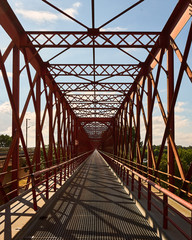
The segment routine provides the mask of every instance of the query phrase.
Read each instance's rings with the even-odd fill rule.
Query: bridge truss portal
[[[192,195],[191,190],[192,164],[185,169],[179,155],[175,137],[176,128],[175,119],[176,106],[183,81],[192,82],[191,57],[192,26],[190,22],[191,14],[191,0],[177,0],[173,11],[161,31],[115,31],[105,30],[106,26],[140,6],[145,10],[145,0],[139,0],[100,26],[96,26],[96,16],[95,1],[91,0],[91,27],[87,26],[50,1],[42,0],[44,6],[68,18],[84,30],[66,30],[52,31],[37,31],[25,30],[13,9],[6,0],[0,0],[0,21],[3,32],[11,42],[1,48],[0,59],[1,80],[4,84],[4,90],[9,101],[11,110],[12,134],[12,141],[5,158],[1,165],[0,182],[0,189],[3,203],[18,195],[21,190],[31,187],[32,174],[46,168],[52,167],[93,149],[98,148],[106,153],[112,154],[138,171],[152,180],[158,179],[159,184],[162,184],[172,192],[178,192],[190,199]],[[34,119],[34,145],[32,157],[26,139],[25,120],[33,115]],[[81,51],[89,50],[89,62],[77,63],[75,56],[72,63],[63,57],[70,51]],[[126,63],[110,61],[110,56],[105,55],[103,61],[97,62],[97,51],[106,51],[128,57]],[[154,141],[158,130],[160,147],[158,157],[154,152]],[[166,170],[162,177],[160,169],[165,148],[166,148]],[[24,186],[20,186],[20,170],[26,170],[26,176],[23,177],[26,181]],[[25,157],[25,163],[22,167],[20,156],[21,147]],[[158,120],[162,121],[161,129],[155,129]],[[11,179],[9,183],[5,182],[8,171]],[[184,43],[181,48],[179,46],[180,36],[180,34]],[[156,118],[156,110],[160,112],[161,118]],[[147,160],[147,169],[143,170]],[[162,91],[162,83],[166,91]]]

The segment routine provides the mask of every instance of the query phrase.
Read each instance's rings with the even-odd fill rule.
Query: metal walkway
[[[57,199],[45,214],[39,218],[32,230],[26,234],[24,239],[68,239],[66,240],[74,239],[95,239],[99,240],[104,239],[116,240],[125,239],[159,239],[153,229],[149,225],[123,187],[104,160],[102,158],[99,153],[95,151],[88,159],[85,164],[80,170],[70,185]]]

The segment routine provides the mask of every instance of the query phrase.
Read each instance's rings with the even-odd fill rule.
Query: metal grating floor
[[[150,239],[154,240],[159,239],[156,234],[142,215],[134,203],[129,197],[117,179],[103,160],[98,152],[96,150],[79,172],[65,192],[59,196],[56,202],[52,206],[46,214],[39,219],[33,230],[26,235],[25,240],[29,239],[38,240],[38,239],[57,240],[63,239],[70,240],[82,239],[97,240],[118,240],[122,239],[131,240]]]

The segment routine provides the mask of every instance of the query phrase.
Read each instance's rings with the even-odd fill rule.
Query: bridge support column
[[[137,103],[136,112],[136,136],[135,135],[136,139],[136,159],[137,163],[140,163],[139,155],[140,147],[140,108],[141,108],[140,104],[141,104],[139,99],[139,95],[137,91],[136,98]],[[138,90],[139,92],[139,89]]]
[[[49,110],[49,145],[48,160],[48,166],[52,166],[53,164],[53,94],[51,91],[49,94],[49,102],[48,106]]]
[[[19,68],[20,64],[20,58],[19,51],[17,47],[14,47],[13,50],[13,85],[12,83],[13,91],[13,99],[15,104],[16,112],[15,114],[19,117],[19,98],[20,82],[19,78],[20,74]],[[16,197],[18,194],[19,188],[18,190],[19,184],[19,138],[18,138],[14,147],[14,149],[12,153],[12,171],[13,169],[12,176],[12,180],[13,182],[11,186],[12,186],[12,190],[16,190],[12,193],[12,197]],[[12,137],[13,139],[18,130],[15,116],[13,111],[12,116]]]
[[[116,120],[117,122],[116,117],[113,122],[113,141],[114,149],[113,147],[114,151],[113,154],[116,155],[117,155],[117,125]]]
[[[132,137],[132,122],[133,108],[133,104],[130,100],[129,105],[129,157],[130,161],[133,161],[133,152],[132,139],[133,135]]]
[[[35,162],[36,166],[36,171],[39,171],[40,169],[40,155],[41,157],[40,150],[40,134],[41,130],[40,127],[41,111],[41,80],[39,76],[36,82],[36,152],[35,150],[36,158],[35,156],[36,160]]]
[[[68,131],[67,137],[68,135],[67,144],[67,158],[68,160],[71,159],[71,120],[70,111],[71,110],[67,109],[67,133]]]
[[[60,99],[58,99],[57,108],[57,151],[58,163],[62,162],[61,161],[61,156],[60,158],[61,154],[61,125],[60,127],[61,123],[60,110]]]
[[[63,148],[64,148],[63,152],[64,156],[63,155],[64,159],[62,160],[66,161],[66,155],[67,151],[66,146],[66,111],[64,103],[62,104],[63,118]]]
[[[167,88],[167,111],[168,117],[170,111],[173,97],[174,93],[174,57],[173,50],[171,46],[169,46],[168,51],[167,61],[168,69]],[[173,140],[174,142],[175,132],[174,134],[175,129],[174,122],[174,112],[173,112],[169,127],[169,135],[167,139],[167,171],[169,175],[168,179],[169,183],[169,184],[174,185],[174,177],[173,179],[174,171],[174,155],[173,151],[169,137],[170,136]],[[174,188],[171,186],[169,186],[169,190],[172,192],[174,192]]]
[[[149,177],[147,178],[151,179],[152,171],[152,155],[150,149],[150,144],[152,147],[152,122],[151,120],[149,127],[148,143],[147,156],[147,165],[149,169],[148,171]],[[149,123],[150,116],[150,112],[152,100],[152,84],[150,76],[148,76],[147,81],[148,94],[147,99],[147,114],[148,121]]]
[[[127,152],[126,145],[128,144],[127,139],[127,112],[128,104],[126,101],[125,105],[124,120],[124,132],[123,147],[123,157],[126,158],[127,158]]]

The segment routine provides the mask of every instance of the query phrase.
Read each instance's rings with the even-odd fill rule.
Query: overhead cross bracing
[[[115,31],[105,30],[106,27],[120,18],[141,5],[145,8],[145,0],[133,1],[133,4],[129,3],[127,7],[107,21],[96,25],[97,21],[97,14],[95,1],[91,1],[91,18],[92,22],[91,26],[87,25],[65,12],[62,7],[49,1],[43,1],[46,8],[51,8],[56,12],[68,18],[81,28],[83,28],[83,31],[55,31],[26,31],[19,44],[21,48],[31,48],[36,50],[44,62],[47,71],[56,82],[62,93],[65,98],[78,118],[87,117],[91,118],[108,117],[113,118],[117,113],[117,109],[111,108],[111,104],[116,105],[118,109],[127,95],[128,97],[135,87],[141,87],[142,83],[143,71],[147,72],[154,68],[151,64],[155,65],[159,60],[158,52],[165,44],[165,39],[164,35],[166,31],[143,31],[140,29],[137,31]],[[65,54],[74,48],[92,49],[92,63],[80,64],[76,63],[74,59],[72,64],[60,60],[65,57]],[[97,59],[97,49],[104,49],[108,48],[116,50],[115,54],[127,55],[128,64],[116,62],[111,64],[107,62],[100,63]],[[137,56],[136,49],[142,49],[142,58]],[[52,52],[52,56],[50,56],[51,52],[49,48],[57,50]],[[73,107],[78,101],[78,109]],[[110,61],[110,53],[107,60]],[[49,51],[49,55],[47,58],[47,51]],[[90,108],[90,103],[93,106]]]
[[[95,4],[92,0],[92,26],[85,32],[66,32],[62,31],[58,32],[45,32],[26,31],[26,37],[29,41],[24,39],[21,43],[21,47],[35,47],[37,51],[41,54],[42,49],[47,48],[65,48],[46,62],[48,71],[51,74],[61,90],[63,95],[71,107],[73,111],[78,118],[88,117],[93,118],[100,118],[107,117],[112,119],[115,115],[122,102],[141,69],[142,62],[140,60],[128,53],[127,48],[138,48],[151,49],[155,44],[161,32],[108,32],[103,31],[102,26],[98,27],[95,26]],[[72,48],[92,48],[92,64],[71,64],[53,63],[53,60],[56,60],[58,56]],[[116,48],[133,59],[133,63],[129,64],[101,64],[96,62],[96,48]],[[106,127],[102,129],[95,121],[89,124],[90,126],[94,126],[94,131],[89,130],[90,127],[84,126],[85,130],[91,138],[96,139],[106,131]],[[61,12],[61,10],[47,1],[43,1],[58,11]],[[124,12],[126,12],[135,7],[143,1],[139,1]],[[70,80],[70,82],[66,82],[69,76],[76,77]],[[113,80],[114,77],[119,77],[119,80]],[[119,82],[121,78],[124,82]],[[107,82],[111,80],[116,82]],[[79,107],[75,107],[77,103]],[[122,76],[127,77],[122,79]]]

